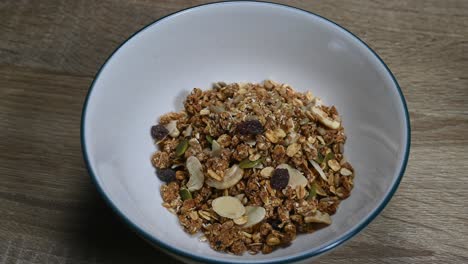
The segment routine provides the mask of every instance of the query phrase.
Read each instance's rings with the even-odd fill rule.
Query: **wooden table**
[[[131,34],[145,25],[165,15],[207,1],[97,0],[1,0],[0,5],[0,263],[157,263],[180,263],[153,248],[130,231],[103,202],[92,183],[83,163],[79,137],[81,108],[86,94],[95,74],[110,53]],[[333,20],[355,33],[379,53],[393,71],[405,93],[411,117],[413,143],[408,168],[398,191],[383,213],[362,232],[345,245],[319,259],[319,263],[468,263],[468,1],[459,0],[357,1],[298,0],[281,2],[309,10]]]

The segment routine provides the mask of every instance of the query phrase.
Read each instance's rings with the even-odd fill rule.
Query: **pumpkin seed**
[[[206,135],[206,139],[211,145],[213,141],[213,139],[210,135]]]
[[[260,158],[256,160],[252,161],[251,162],[248,158],[246,159],[245,159],[239,163],[239,167],[243,169],[248,168],[253,168],[255,167],[264,161],[264,158]]]
[[[175,153],[176,153],[176,156],[180,156],[179,157],[183,155],[188,148],[188,140],[185,139],[183,140],[177,145]]]
[[[316,186],[317,185],[313,184],[310,189],[309,192],[308,196],[307,196],[306,200],[310,200],[316,197]]]
[[[188,189],[184,188],[181,188],[179,192],[179,194],[181,197],[182,201],[188,200],[193,198],[192,197],[191,193]]]

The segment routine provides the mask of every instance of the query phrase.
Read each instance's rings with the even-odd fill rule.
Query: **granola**
[[[212,89],[204,91],[196,87],[184,101],[184,111],[162,115],[159,123],[151,128],[151,135],[160,149],[152,155],[151,161],[160,180],[165,182],[160,189],[164,207],[177,216],[182,227],[189,234],[204,233],[199,241],[207,241],[214,250],[240,255],[246,252],[267,254],[280,247],[288,246],[301,233],[310,233],[332,223],[331,215],[335,213],[341,201],[349,196],[353,187],[354,171],[350,163],[342,156],[346,139],[339,114],[334,106],[329,107],[322,104],[321,100],[310,93],[296,92],[291,86],[267,80],[263,84],[215,82]]]

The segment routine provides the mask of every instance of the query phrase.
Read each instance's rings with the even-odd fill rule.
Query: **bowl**
[[[122,219],[147,241],[179,258],[206,263],[287,263],[315,257],[343,243],[359,232],[381,212],[396,190],[406,167],[410,145],[410,129],[408,112],[403,95],[393,75],[377,54],[353,34],[331,21],[306,11],[278,4],[259,2],[221,2],[190,8],[162,18],[143,28],[121,44],[100,69],[91,86],[83,108],[81,134],[83,153],[90,174],[102,196]],[[174,215],[161,206],[162,201],[159,191],[160,183],[149,160],[155,149],[149,130],[163,113],[183,109],[182,100],[194,87],[209,88],[214,81],[239,82],[258,82],[269,79],[287,83],[299,91],[309,90],[329,105],[335,105],[342,116],[344,129],[348,137],[344,154],[356,169],[355,186],[350,197],[341,203],[331,225],[312,234],[300,235],[291,245],[268,254],[236,256],[213,251],[206,243],[199,242],[197,236],[190,236],[183,231]]]

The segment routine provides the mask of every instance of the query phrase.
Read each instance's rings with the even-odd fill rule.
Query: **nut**
[[[220,216],[232,219],[236,219],[240,217],[245,214],[246,210],[244,206],[242,204],[237,198],[229,196],[224,196],[216,198],[212,202],[212,206],[214,211]]]
[[[204,175],[202,169],[202,165],[199,160],[195,157],[191,156],[187,159],[186,163],[186,167],[189,172],[190,176],[190,178],[188,182],[187,183],[187,189],[190,191],[194,191],[199,190],[203,187],[204,179]]]
[[[273,167],[266,167],[262,169],[260,173],[261,176],[265,178],[267,178],[271,177],[272,173],[273,173],[274,169]]]
[[[316,223],[331,224],[331,219],[328,213],[323,213],[317,210],[314,215],[307,216],[304,218],[304,222],[307,223]]]
[[[317,106],[313,106],[312,108],[311,106],[311,111],[317,118],[322,124],[331,129],[338,129],[340,126],[340,122],[337,121],[332,119],[321,109]]]
[[[348,176],[352,175],[352,172],[348,169],[343,167],[342,169],[341,167],[340,174],[344,176]]]
[[[212,178],[218,181],[219,182],[223,180],[223,177],[222,177],[214,172],[213,170],[209,169],[208,168],[207,173],[211,178]]]
[[[206,184],[211,187],[213,187],[220,190],[229,188],[233,186],[239,182],[242,178],[244,174],[244,170],[238,167],[240,166],[236,165],[233,165],[233,166],[225,171],[224,176],[224,177],[219,180],[214,180],[210,178],[206,179]],[[208,174],[212,177],[209,173],[210,173],[210,171],[215,175],[219,177],[218,175],[211,170],[209,170],[208,169]]]
[[[339,171],[341,167],[338,161],[334,159],[330,160],[327,163],[330,168],[334,171]]]
[[[250,227],[256,224],[261,222],[265,217],[266,215],[266,211],[263,207],[257,206],[246,206],[245,209],[245,213],[247,217],[247,223],[245,223],[243,227],[246,228]]]
[[[203,116],[204,115],[209,115],[210,114],[210,110],[207,108],[205,108],[201,110],[199,114]]]
[[[272,234],[269,234],[266,240],[266,244],[270,246],[275,246],[280,244],[281,242],[281,240],[277,237]]]
[[[302,173],[296,169],[292,168],[290,165],[286,164],[281,164],[276,168],[278,169],[279,168],[288,169],[289,175],[290,176],[289,179],[288,185],[292,187],[292,188],[296,188],[296,186],[300,186],[298,185],[305,187],[308,183],[308,181]]]
[[[287,156],[292,157],[300,150],[301,146],[301,145],[297,143],[294,143],[290,144],[287,148],[286,152]]]

